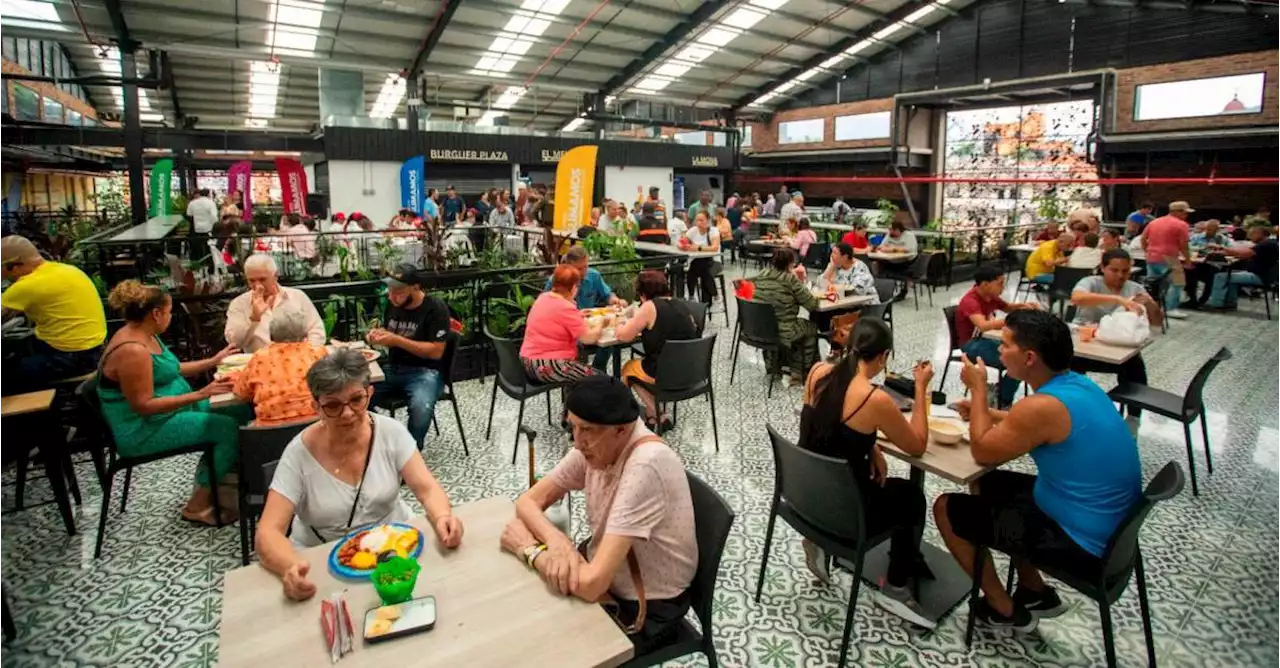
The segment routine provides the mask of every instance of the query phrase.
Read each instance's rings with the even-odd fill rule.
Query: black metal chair
[[[470,457],[464,426],[461,418],[456,396],[453,385],[452,372],[459,336],[455,331],[447,334],[445,342],[446,346],[440,361],[440,370],[442,390],[437,400],[437,407],[440,402],[449,402],[452,406],[464,451],[464,456]],[[388,410],[393,417],[399,408],[408,408],[408,399],[402,395],[375,392],[374,399],[377,408]],[[440,433],[437,418],[433,412],[432,423],[438,437]]]
[[[1083,572],[1084,568],[1067,568],[1031,563],[1033,567],[1095,601],[1099,606],[1107,666],[1117,666],[1111,617],[1111,606],[1118,601],[1128,587],[1130,577],[1135,576],[1149,664],[1156,666],[1156,656],[1144,568],[1138,540],[1140,530],[1156,503],[1171,499],[1180,493],[1185,483],[1184,474],[1176,462],[1170,462],[1149,482],[1140,500],[1110,538],[1103,553],[1101,572]],[[974,575],[970,596],[970,611],[966,633],[966,646],[971,645],[975,619],[972,611],[978,600],[982,568],[988,550],[976,545]],[[1011,591],[1015,569],[1011,562],[1006,590]]]
[[[270,476],[288,444],[304,429],[316,421],[312,419],[271,427],[241,426],[239,432],[239,450],[237,466],[239,519],[242,565],[249,565],[252,540],[256,530],[256,522],[265,505],[266,496],[272,481]]]
[[[829,555],[852,562],[854,575],[848,602],[838,664],[842,668],[846,662],[865,553],[891,537],[891,529],[874,536],[866,536],[866,524],[859,490],[847,461],[817,454],[799,447],[778,434],[772,426],[767,425],[775,462],[775,485],[765,539],[755,599],[759,601],[763,588],[776,519],[780,517],[790,526]]]
[[[710,401],[713,432],[718,453],[718,436],[713,385],[711,376],[713,351],[717,334],[713,332],[698,339],[686,340],[669,340],[663,346],[656,370],[655,383],[651,384],[639,380],[633,381],[653,394],[657,404],[675,403],[707,394]],[[659,436],[664,432],[659,425]]]
[[[695,519],[695,534],[699,551],[698,563],[690,589],[691,606],[700,623],[701,631],[697,630],[687,620],[681,620],[672,641],[656,650],[635,658],[623,664],[623,668],[641,668],[658,665],[695,652],[703,652],[710,668],[716,668],[718,663],[713,637],[713,613],[714,591],[724,547],[735,516],[732,509],[720,494],[692,473],[687,473]]]
[[[1218,352],[1204,363],[1193,377],[1184,395],[1180,396],[1173,393],[1136,383],[1122,383],[1107,393],[1110,399],[1128,409],[1136,408],[1151,411],[1168,418],[1180,421],[1183,425],[1193,495],[1198,496],[1198,489],[1194,454],[1192,447],[1191,425],[1198,417],[1201,423],[1207,469],[1211,476],[1213,472],[1205,407],[1203,401],[1203,390],[1211,373],[1220,363],[1231,358],[1233,354],[1225,347],[1221,347]]]
[[[893,319],[892,306],[898,292],[898,282],[893,279],[876,277],[874,281],[879,300],[885,307],[882,319],[885,323],[890,325],[892,332],[893,324]]]
[[[1061,266],[1055,269],[1053,273],[1053,279],[1048,292],[1049,308],[1052,312],[1055,303],[1061,302],[1063,307],[1059,313],[1060,317],[1064,316],[1065,308],[1070,302],[1072,292],[1079,281],[1095,273],[1094,268],[1077,268]]]
[[[118,447],[110,428],[103,416],[97,392],[98,379],[96,375],[78,386],[76,394],[85,412],[95,425],[105,444],[107,455],[105,475],[101,481],[102,491],[102,505],[100,511],[98,534],[95,545],[94,558],[100,558],[105,534],[114,477],[117,472],[125,470],[125,477],[119,512],[125,512],[133,467],[177,456],[199,453],[205,456],[208,463],[213,461],[215,442],[199,443],[184,447],[152,454],[129,457],[118,454]],[[212,495],[212,505],[216,527],[223,527],[220,503],[215,485]],[[95,455],[95,461],[99,461],[102,456],[99,450]]]
[[[777,316],[772,306],[764,303],[737,297],[738,313],[738,333],[735,339],[732,361],[730,385],[734,380],[740,346],[744,344],[759,350],[764,354],[771,352],[776,355],[782,356],[787,347],[782,341],[777,322]],[[774,380],[773,374],[766,370],[769,379],[766,397],[770,399]]]
[[[543,394],[547,395],[547,423],[552,426],[550,392],[567,387],[567,384],[545,383],[538,383],[529,378],[520,357],[521,339],[510,339],[495,336],[486,329],[485,333],[494,347],[498,361],[498,370],[493,387],[489,417],[485,437],[487,441],[490,437],[493,417],[499,387],[509,397],[519,401],[517,424],[513,440],[513,452],[512,461],[514,465],[518,453],[519,427],[523,426],[523,414],[526,400]]]

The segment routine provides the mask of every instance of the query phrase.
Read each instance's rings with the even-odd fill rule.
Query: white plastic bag
[[[1096,335],[1097,340],[1108,344],[1132,347],[1142,345],[1150,336],[1150,326],[1146,317],[1125,309],[1116,311],[1103,317],[1100,322]]]

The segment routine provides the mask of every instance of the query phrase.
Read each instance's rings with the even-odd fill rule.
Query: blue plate
[[[341,577],[358,580],[365,579],[372,575],[374,569],[363,571],[350,568],[340,563],[338,559],[338,552],[347,541],[357,534],[375,527],[375,524],[351,531],[336,543],[329,556],[328,563],[330,572]],[[409,558],[416,560],[423,549],[424,537],[421,531],[415,527],[404,523],[386,523],[387,525],[400,530],[412,530],[418,532],[418,539],[415,549],[409,554]]]

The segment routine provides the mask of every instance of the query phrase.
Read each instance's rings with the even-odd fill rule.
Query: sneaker
[[[1047,619],[1057,617],[1065,613],[1068,607],[1060,598],[1055,589],[1046,585],[1043,592],[1036,592],[1019,584],[1012,597],[1016,605],[1020,605],[1038,619]]]
[[[824,584],[831,585],[830,566],[830,560],[827,554],[815,544],[806,539],[802,539],[802,547],[804,552],[806,565],[815,578]]]
[[[936,622],[926,617],[920,605],[916,600],[907,586],[897,587],[885,583],[880,589],[879,593],[875,598],[877,605],[883,609],[915,625],[931,630],[936,629]]]
[[[1008,617],[1002,615],[992,608],[984,595],[979,601],[972,613],[977,621],[996,628],[1008,628],[1013,630],[1017,633],[1024,634],[1033,631],[1037,625],[1037,618],[1026,609],[1015,601],[1013,607],[1013,614]]]
[[[1172,309],[1166,312],[1166,315],[1170,318],[1179,320],[1183,320],[1188,318],[1190,314],[1186,311],[1180,308],[1175,308],[1177,309]]]

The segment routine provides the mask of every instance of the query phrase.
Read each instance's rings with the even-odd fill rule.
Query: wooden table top
[[[1077,328],[1072,327],[1072,338],[1075,357],[1112,364],[1121,364],[1131,359],[1140,353],[1142,349],[1151,344],[1154,340],[1155,332],[1141,346],[1123,346],[1103,343],[1095,339],[1089,342],[1082,342]],[[983,336],[997,341],[1001,339],[1003,329],[984,331]]]
[[[109,241],[117,242],[126,241],[151,241],[164,239],[185,219],[180,215],[167,215],[152,218],[145,222],[131,227],[112,237]]]
[[[721,256],[721,251],[706,251],[684,250],[675,245],[638,241],[634,243],[636,250],[654,253],[663,253],[667,254],[682,255],[694,259],[716,257]]]
[[[0,417],[9,417],[48,410],[52,404],[55,394],[53,388],[29,393],[7,396],[0,398]]]
[[[913,260],[917,255],[903,252],[892,253],[877,251],[871,251],[862,255],[865,257],[874,260],[889,262],[905,262]]]
[[[210,407],[214,409],[244,403],[233,393],[228,392],[216,395],[210,398]],[[385,380],[385,374],[376,360],[369,363],[371,382],[378,383]]]
[[[321,601],[334,591],[344,589],[355,632],[354,651],[338,664],[344,668],[363,666],[406,668],[413,666],[517,666],[612,667],[627,661],[633,654],[632,644],[600,606],[555,594],[516,557],[500,550],[499,538],[505,524],[514,517],[514,505],[505,498],[489,498],[453,508],[466,529],[461,547],[449,552],[439,547],[424,516],[409,521],[421,529],[427,542],[419,559],[422,566],[414,596],[435,596],[439,619],[431,631],[366,646],[362,634],[365,612],[380,605],[371,583],[335,579],[325,566],[334,542],[300,552],[311,564],[310,579],[318,586],[315,598],[299,603],[285,599],[279,579],[257,563],[225,574],[218,663],[223,666],[316,667],[330,665],[329,653],[319,623]]]
[[[812,293],[818,300],[818,307],[813,311],[820,312],[848,309],[869,304],[877,299],[875,295],[852,295],[840,297],[833,301],[827,300],[825,291],[812,291]]]
[[[956,423],[964,429],[966,436],[965,440],[953,445],[937,444],[931,436],[925,452],[920,458],[913,457],[907,454],[881,435],[877,441],[885,453],[911,465],[955,483],[966,486],[996,467],[981,465],[974,461],[967,438],[968,425],[957,418],[946,418],[938,417]],[[911,419],[911,413],[904,413],[904,418]]]

